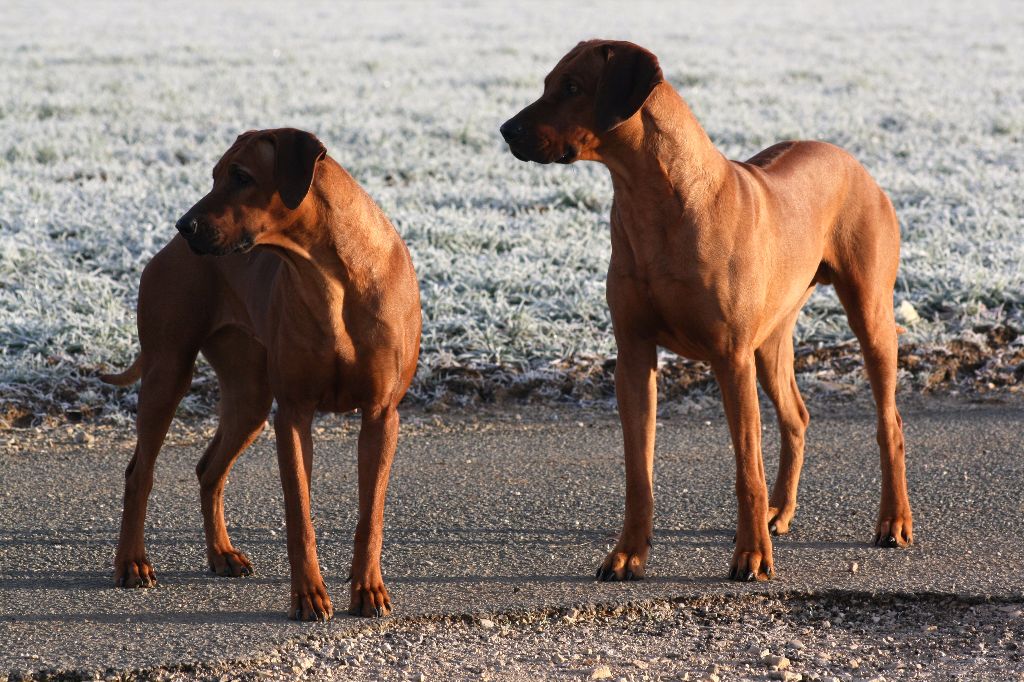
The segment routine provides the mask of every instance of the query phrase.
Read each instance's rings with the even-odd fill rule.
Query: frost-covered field
[[[904,227],[903,265],[896,296],[921,315],[903,338],[906,385],[1014,383],[1024,338],[1024,233],[1021,208],[1024,153],[1024,13],[1016,1],[957,3],[430,3],[424,2],[308,3],[76,3],[5,0],[0,6],[0,377],[6,418],[131,406],[131,393],[103,388],[88,376],[99,366],[124,366],[135,354],[134,302],[141,268],[173,234],[173,221],[208,189],[211,165],[243,129],[289,125],[313,130],[390,215],[412,250],[422,287],[425,323],[417,396],[518,394],[587,396],[607,394],[612,343],[604,297],[610,183],[603,167],[587,163],[565,168],[521,164],[508,154],[496,130],[500,122],[537,96],[545,72],[578,40],[595,36],[631,39],[651,49],[720,147],[733,158],[745,158],[780,138],[821,138],[851,149],[891,194]],[[815,295],[800,322],[797,342],[822,354],[803,359],[804,381],[828,386],[859,381],[844,318],[830,289]]]

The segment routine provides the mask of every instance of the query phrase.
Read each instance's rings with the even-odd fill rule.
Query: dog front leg
[[[736,490],[738,502],[738,519],[735,550],[730,567],[730,578],[739,581],[768,580],[774,573],[772,548],[767,521],[767,494],[761,449],[761,430],[756,381],[754,353],[738,353],[724,362],[713,363],[713,370],[721,390],[723,403],[730,430],[737,467]]]
[[[656,419],[656,377],[657,357],[655,343],[644,340],[619,339],[615,376],[616,396],[623,433],[626,476],[625,515],[622,531],[615,547],[598,568],[596,578],[603,581],[640,579],[644,577],[649,553],[653,526],[653,467]]]
[[[328,620],[333,617],[333,608],[320,572],[317,555],[315,533],[312,525],[310,511],[309,476],[313,454],[311,432],[314,409],[280,406],[274,418],[281,482],[284,491],[288,554],[291,572],[291,593],[289,618],[296,620]]]
[[[397,443],[399,420],[398,411],[393,405],[381,408],[363,410],[358,443],[358,468],[359,518],[355,535],[351,579],[350,615],[383,617],[391,611],[392,604],[382,578],[380,563],[383,538],[383,516],[390,471]]]

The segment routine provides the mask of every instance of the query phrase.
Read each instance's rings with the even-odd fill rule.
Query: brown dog
[[[740,580],[767,579],[774,573],[770,533],[787,533],[794,512],[808,416],[793,375],[793,327],[799,311],[817,283],[834,285],[861,346],[877,409],[877,437],[881,452],[882,492],[874,543],[887,547],[912,543],[912,516],[906,488],[902,423],[896,407],[897,333],[893,310],[893,290],[899,259],[899,226],[889,199],[859,163],[839,148],[820,142],[783,142],[742,163],[728,160],[716,149],[679,94],[664,80],[656,56],[632,43],[589,40],[572,49],[546,77],[542,97],[500,127],[515,157],[542,163],[599,160],[610,169],[614,192],[611,220],[612,253],[606,291],[618,349],[615,380],[624,439],[627,478],[625,522],[618,543],[598,569],[599,579],[620,580],[644,576],[653,522],[652,474],[655,432],[657,346],[710,363],[721,390],[736,457],[739,515],[730,577]],[[757,381],[775,404],[782,437],[780,468],[769,500],[762,461]]]
[[[320,572],[310,515],[311,425],[316,411],[361,411],[358,457],[359,514],[351,573],[350,614],[384,616],[392,607],[380,571],[385,495],[399,428],[397,407],[415,374],[421,327],[418,287],[408,250],[385,215],[312,134],[292,129],[249,131],[239,137],[213,169],[213,189],[177,222],[178,235],[152,259],[143,272],[138,303],[140,355],[126,372],[103,379],[123,386],[140,378],[136,450],[127,469],[123,517],[115,564],[115,584],[127,587],[154,586],[157,578],[144,550],[143,528],[155,461],[178,403],[188,388],[197,354],[202,352],[216,372],[220,388],[220,426],[197,466],[210,570],[222,576],[250,575],[251,563],[229,540],[222,511],[225,479],[235,459],[261,433],[274,399],[278,402],[274,422],[285,503],[288,553],[291,569],[290,617],[305,620],[332,618],[333,608]]]

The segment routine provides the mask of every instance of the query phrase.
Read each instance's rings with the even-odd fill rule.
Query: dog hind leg
[[[875,531],[874,541],[876,545],[892,547],[912,544],[912,516],[907,489],[905,467],[905,443],[902,428],[902,420],[896,406],[895,397],[897,382],[897,332],[893,307],[893,288],[880,283],[881,278],[867,277],[860,280],[852,279],[834,282],[839,298],[845,309],[852,329],[859,340],[876,407],[877,417],[877,440],[879,445],[882,475],[881,503]]]
[[[144,530],[148,499],[152,487],[155,462],[178,404],[190,385],[195,354],[179,353],[172,356],[148,354],[143,350],[144,366],[138,401],[137,424],[137,442],[134,453],[125,473],[125,487],[121,529],[115,560],[115,585],[125,587],[151,587],[156,585],[156,575],[146,553],[144,542]]]
[[[228,535],[224,514],[223,494],[228,474],[237,458],[262,432],[273,401],[267,378],[265,348],[247,335],[233,327],[218,332],[204,343],[201,351],[216,371],[220,388],[219,421],[217,432],[196,467],[199,484],[209,567],[216,575],[236,577],[253,574],[253,567],[247,556],[234,548]]]

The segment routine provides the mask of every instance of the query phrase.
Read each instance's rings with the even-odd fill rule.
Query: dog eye
[[[580,88],[578,84],[572,81],[567,81],[563,87],[565,95],[570,96],[574,96],[580,93]]]
[[[251,184],[254,182],[252,177],[243,171],[237,168],[233,168],[231,173],[233,181],[240,186],[246,186]]]

